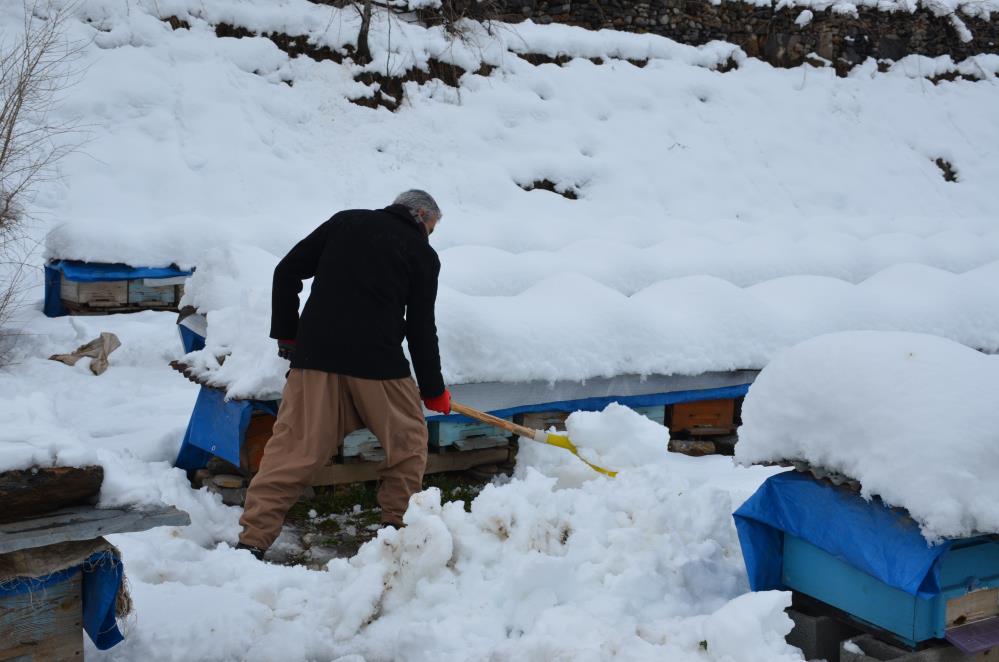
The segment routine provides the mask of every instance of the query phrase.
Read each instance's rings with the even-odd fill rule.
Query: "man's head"
[[[417,219],[425,225],[428,234],[432,233],[442,214],[435,200],[427,192],[413,189],[403,192],[396,197],[393,204],[405,206]]]

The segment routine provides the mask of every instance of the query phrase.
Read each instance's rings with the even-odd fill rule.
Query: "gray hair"
[[[428,214],[433,218],[440,218],[441,212],[439,207],[433,197],[428,192],[421,190],[414,189],[405,191],[397,196],[393,204],[401,205],[406,207],[415,214],[419,211],[423,211]]]

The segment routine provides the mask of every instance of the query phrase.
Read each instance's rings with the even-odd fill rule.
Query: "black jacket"
[[[273,280],[271,338],[297,340],[291,368],[312,369],[370,379],[398,379],[412,374],[400,344],[406,337],[422,397],[434,397],[444,392],[434,312],[440,263],[423,226],[405,207],[394,205],[382,210],[352,210],[339,212],[294,247],[276,267]],[[315,277],[300,321],[298,313],[302,281]]]

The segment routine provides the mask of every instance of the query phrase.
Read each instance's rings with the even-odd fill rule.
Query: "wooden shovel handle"
[[[522,437],[534,438],[536,431],[531,428],[519,425],[491,415],[468,406],[452,401],[451,406],[452,411],[456,412],[485,423],[499,427]]]

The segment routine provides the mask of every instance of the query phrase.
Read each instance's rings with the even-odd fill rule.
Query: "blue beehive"
[[[831,605],[870,628],[888,633],[906,645],[914,646],[926,640],[948,638],[968,653],[985,650],[999,644],[999,539],[994,536],[980,536],[929,544],[922,536],[918,526],[903,510],[888,508],[878,500],[868,501],[850,490],[829,485],[804,474],[790,472],[771,477],[734,515],[753,590],[791,589]]]

